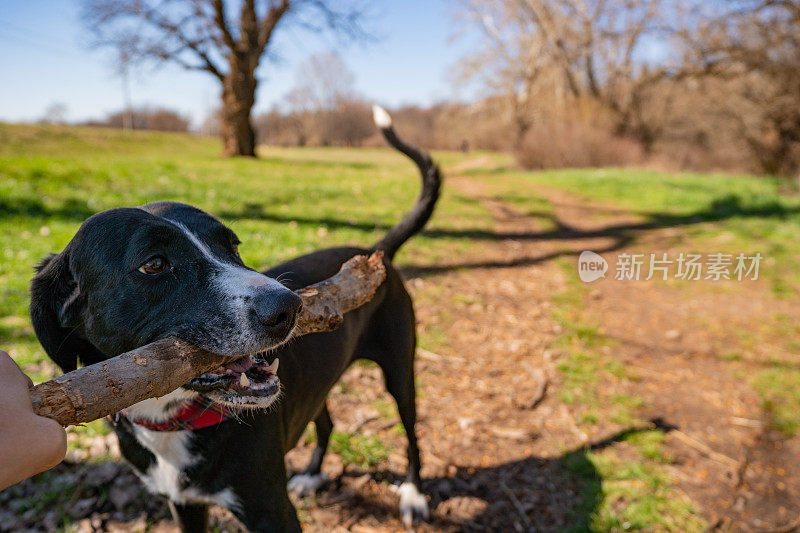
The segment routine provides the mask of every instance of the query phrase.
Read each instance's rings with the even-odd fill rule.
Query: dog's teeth
[[[266,370],[273,373],[276,373],[278,369],[279,364],[279,360],[277,357],[267,368]]]
[[[246,387],[250,385],[250,381],[245,374],[246,373],[241,373],[239,382],[242,387]]]

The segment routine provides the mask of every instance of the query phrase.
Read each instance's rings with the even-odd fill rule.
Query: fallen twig
[[[515,508],[520,517],[523,521],[528,530],[533,530],[533,525],[524,508],[519,500],[510,489],[502,479],[500,481],[500,486],[504,493],[508,496]]]
[[[800,518],[786,524],[782,526],[777,526],[773,528],[760,528],[754,529],[755,532],[760,533],[791,533],[800,530]]]
[[[491,427],[490,431],[498,437],[522,441],[526,440],[530,440],[534,438],[533,432],[520,428],[513,428]]]
[[[356,434],[360,432],[366,425],[372,422],[381,418],[377,413],[376,415],[369,416],[363,419],[352,426],[347,431],[352,434]],[[395,425],[393,421],[391,425]]]
[[[731,416],[730,421],[735,425],[743,427],[747,427],[756,429],[760,429],[764,427],[764,422],[760,420],[741,417]]]
[[[176,389],[188,381],[234,359],[205,351],[175,337],[169,337],[93,365],[83,367],[38,385],[31,390],[31,399],[35,413],[56,420],[63,426],[85,423],[117,412],[147,398],[160,397]],[[336,329],[342,322],[344,314],[368,302],[385,278],[385,270],[382,260],[382,253],[378,252],[370,256],[357,256],[345,263],[337,274],[326,280],[298,291],[303,304],[293,336]]]
[[[443,361],[466,362],[466,359],[462,357],[451,355],[443,355],[432,352],[419,347],[418,346],[416,352],[419,357],[428,360],[438,362]]]
[[[677,429],[672,429],[669,434],[673,435],[686,444],[694,448],[706,456],[716,461],[729,466],[737,471],[740,465],[740,461],[734,459],[728,456],[713,450],[709,446],[697,439]]]
[[[534,409],[544,400],[549,383],[548,377],[544,369],[538,369],[534,368],[526,362],[523,362],[522,365],[533,377],[536,381],[536,388],[534,392],[529,398],[525,399],[521,398],[519,394],[514,398],[514,403],[519,407],[525,409]]]

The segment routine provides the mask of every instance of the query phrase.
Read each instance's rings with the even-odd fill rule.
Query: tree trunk
[[[230,69],[223,81],[222,102],[222,123],[223,155],[228,157],[237,156],[255,157],[255,133],[250,120],[250,113],[255,101],[255,91],[257,83],[254,72],[254,68],[250,67],[249,62],[238,57],[234,57],[229,61]]]

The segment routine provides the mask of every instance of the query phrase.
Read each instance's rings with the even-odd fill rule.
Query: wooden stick
[[[85,423],[117,412],[147,398],[159,397],[171,392],[195,377],[235,359],[208,352],[175,337],[169,337],[95,364],[78,369],[38,385],[31,390],[31,399],[34,411],[38,414],[56,420],[63,426]],[[293,336],[334,330],[343,322],[343,315],[371,300],[386,275],[381,251],[368,256],[356,256],[345,263],[337,274],[328,279],[297,291],[304,303]]]
[[[740,462],[735,459],[721,453],[715,451],[703,442],[692,436],[677,429],[672,429],[668,434],[674,436],[686,444],[694,448],[702,454],[713,460],[715,460],[730,467],[735,471],[739,468]]]

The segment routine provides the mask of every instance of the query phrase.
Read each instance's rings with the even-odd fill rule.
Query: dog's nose
[[[286,336],[294,325],[297,314],[301,307],[301,299],[294,292],[287,290],[271,290],[262,292],[254,298],[252,311],[257,321],[262,327],[267,328],[274,336]]]

